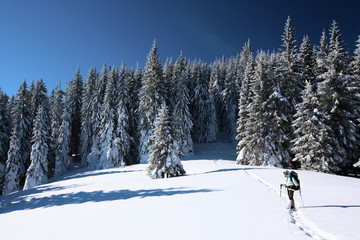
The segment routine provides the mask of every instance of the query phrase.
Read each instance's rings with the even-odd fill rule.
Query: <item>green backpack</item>
[[[300,181],[298,175],[295,171],[291,171],[290,174],[290,179],[292,178],[296,179],[295,180],[298,184],[298,186],[295,186],[295,183],[294,186],[292,188],[292,189],[297,190],[301,189],[300,188]]]

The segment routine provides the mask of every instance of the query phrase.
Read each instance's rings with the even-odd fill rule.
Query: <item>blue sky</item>
[[[33,80],[43,79],[50,93],[60,78],[62,82],[62,88],[66,89],[66,83],[73,78],[79,65],[84,81],[91,66],[96,66],[99,71],[104,63],[120,66],[123,61],[129,68],[135,68],[137,63],[143,68],[154,38],[157,41],[160,55],[163,65],[167,57],[177,58],[180,52],[190,59],[199,58],[209,63],[222,56],[234,56],[241,51],[243,45],[250,37],[253,49],[276,50],[281,47],[281,37],[287,16],[291,17],[299,45],[304,34],[308,34],[313,45],[318,43],[323,29],[328,30],[333,19],[337,21],[346,44],[352,53],[360,31],[359,11],[360,3],[352,0],[332,1],[289,0],[285,1],[253,0],[218,0],[184,0],[178,1],[164,0],[46,0],[0,0],[0,88],[9,95],[15,94],[24,79],[29,83]]]

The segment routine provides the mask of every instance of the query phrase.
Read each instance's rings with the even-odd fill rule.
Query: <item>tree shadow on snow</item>
[[[360,205],[321,205],[317,206],[304,206],[300,208],[304,208],[302,209],[310,208],[360,208]]]
[[[77,179],[81,178],[97,176],[113,174],[123,173],[140,172],[144,170],[129,170],[117,169],[113,169],[111,170],[104,170],[90,171],[82,173],[80,173],[63,177],[64,180]],[[56,181],[58,180],[53,180]]]
[[[68,193],[48,196],[44,197],[30,197],[27,195],[22,195],[16,194],[5,196],[0,203],[0,214],[23,210],[31,210],[39,208],[45,208],[68,205],[71,204],[79,204],[91,202],[103,202],[119,200],[126,200],[134,198],[160,197],[186,194],[205,193],[216,191],[219,190],[203,189],[196,189],[174,188],[169,188],[165,189],[152,189],[130,190],[126,189],[107,192],[101,191]]]

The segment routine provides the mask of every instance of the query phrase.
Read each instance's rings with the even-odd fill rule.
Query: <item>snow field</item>
[[[67,176],[55,179],[50,183],[0,197],[0,215],[1,239],[55,239],[146,239],[190,239],[272,239],[276,240],[289,239],[335,239],[344,240],[357,239],[356,225],[360,210],[360,198],[359,179],[350,178],[305,171],[298,171],[301,182],[305,207],[303,208],[299,194],[295,193],[296,205],[299,211],[291,212],[287,209],[289,203],[284,189],[280,198],[279,185],[285,181],[281,169],[270,167],[239,166],[235,164],[232,145],[221,143],[209,145],[196,145],[196,154],[181,162],[188,175],[181,177],[153,180],[146,175],[146,164],[142,164],[105,170],[89,171],[81,169],[71,172]]]

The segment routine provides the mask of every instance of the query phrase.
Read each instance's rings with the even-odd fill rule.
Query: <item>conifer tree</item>
[[[54,175],[59,176],[63,175],[71,166],[73,162],[72,154],[71,150],[72,128],[72,119],[71,114],[73,111],[73,107],[71,103],[73,102],[73,88],[74,90],[73,84],[74,84],[71,80],[67,86],[65,95],[64,100],[64,107],[61,118],[61,124],[59,133],[58,138],[57,148],[55,152],[55,164]]]
[[[239,62],[237,68],[238,72],[237,73],[237,82],[238,94],[239,96],[242,86],[242,81],[244,77],[245,72],[248,65],[254,61],[250,40],[250,39],[244,44],[242,52],[240,54],[238,61]]]
[[[348,74],[349,58],[347,50],[345,48],[343,40],[341,37],[340,31],[336,21],[334,20],[331,27],[330,31],[329,48],[329,53],[327,58],[328,64],[328,70],[330,70],[330,68],[334,68],[336,72],[346,74]]]
[[[61,81],[59,80],[58,84],[54,90],[52,90],[52,93],[50,97],[50,111],[51,131],[49,151],[49,177],[53,177],[55,169],[55,164],[56,152],[59,147],[59,138],[62,121],[62,117],[64,109],[64,102],[63,98],[65,93],[61,90]]]
[[[236,59],[232,58],[228,62],[224,87],[222,94],[224,107],[225,111],[225,117],[226,121],[225,128],[230,137],[230,141],[234,140],[236,136],[236,127],[238,107],[238,101],[239,97],[237,89],[237,68]]]
[[[354,58],[351,64],[351,68],[353,76],[357,79],[357,84],[360,88],[360,36],[359,34],[358,39],[356,42],[356,48],[354,52]]]
[[[333,132],[334,141],[332,147],[332,158],[337,161],[329,165],[329,171],[336,173],[340,171],[341,168],[345,172],[349,166],[359,158],[358,154],[356,150],[359,145],[359,136],[355,122],[357,118],[356,111],[354,107],[359,105],[354,100],[354,95],[349,88],[349,81],[348,76],[337,73],[335,64],[331,64],[329,70],[321,76],[323,80],[319,85],[319,97],[321,100],[319,104],[319,110],[325,115],[327,120],[326,124],[330,127]]]
[[[303,36],[303,41],[301,45],[299,50],[298,57],[300,64],[300,71],[306,81],[311,81],[313,84],[316,76],[315,74],[316,64],[316,59],[314,53],[310,44],[310,41],[308,36]]]
[[[4,193],[6,194],[22,189],[25,179],[26,169],[26,165],[29,161],[31,144],[30,146],[31,134],[30,130],[31,128],[31,121],[30,123],[31,115],[30,96],[28,91],[26,82],[24,81],[20,87],[16,96],[13,108],[12,110],[13,126],[7,160],[6,165],[5,180]]]
[[[130,146],[131,138],[129,132],[129,101],[128,97],[129,89],[127,73],[126,69],[124,64],[122,64],[120,72],[119,80],[117,84],[116,91],[115,108],[116,118],[116,124],[115,135],[116,137],[114,142],[117,149],[118,155],[116,166],[121,166],[125,165],[126,160],[128,157]]]
[[[80,69],[78,66],[77,72],[73,80],[69,84],[70,90],[69,94],[68,103],[70,107],[71,113],[70,111],[71,117],[71,144],[70,142],[71,155],[74,156],[74,161],[80,161],[80,153],[79,155],[80,147],[81,125],[81,117],[82,101],[81,101],[83,90],[83,84],[82,77],[80,73]]]
[[[183,175],[186,173],[181,163],[179,156],[178,146],[174,140],[174,133],[173,128],[171,125],[169,113],[168,108],[165,103],[161,107],[157,118],[155,122],[155,127],[151,136],[152,144],[149,148],[150,153],[147,171],[149,176],[154,179],[158,178],[162,178],[173,177]]]
[[[207,72],[207,66],[203,63],[199,62],[199,63],[194,62],[192,70],[196,84],[193,97],[194,101],[193,105],[194,107],[193,120],[194,118],[193,127],[193,131],[192,136],[194,141],[200,143],[208,143],[215,142],[217,138],[217,124],[215,104],[210,96],[209,91],[209,75]]]
[[[95,67],[91,67],[89,73],[86,80],[84,84],[84,90],[82,96],[81,122],[81,125],[80,152],[82,164],[85,165],[88,156],[91,150],[93,137],[94,137],[94,130],[93,126],[95,119],[93,119],[95,109],[93,107],[94,100],[97,96],[99,77]]]
[[[127,160],[127,164],[131,164],[138,163],[138,155],[139,137],[138,129],[139,123],[139,119],[137,110],[139,106],[139,96],[138,91],[141,87],[141,83],[142,73],[141,68],[138,66],[135,71],[131,71],[128,76],[129,76],[128,83],[129,92],[128,96],[129,102],[128,106],[129,112],[129,133],[131,137],[129,156]]]
[[[157,46],[155,40],[148,56],[142,79],[142,85],[139,94],[140,101],[138,110],[140,119],[139,125],[140,137],[140,141],[139,154],[140,162],[147,162],[149,155],[148,145],[152,145],[151,139],[149,138],[152,134],[152,130],[154,126],[155,119],[160,108],[161,104],[164,99],[163,94],[162,96],[164,86],[163,83],[163,72],[158,52]]]
[[[118,156],[117,147],[115,146],[116,132],[116,107],[116,86],[118,79],[118,74],[117,69],[113,68],[110,73],[106,89],[104,101],[102,108],[100,126],[99,141],[100,157],[97,168],[103,169],[114,167],[118,165]]]
[[[185,69],[185,60],[183,57],[182,52],[175,64],[172,82],[172,94],[171,92],[172,99],[171,103],[172,107],[172,118],[174,130],[177,132],[176,136],[176,140],[179,146],[181,152],[186,155],[193,152],[193,143],[191,135],[191,131],[193,124],[189,110],[189,90],[187,85],[187,81]]]
[[[164,86],[166,95],[164,97],[168,106],[170,106],[171,87],[174,76],[174,65],[173,60],[171,57],[170,60],[168,58],[166,61],[163,72],[164,84],[165,84]]]
[[[336,21],[333,21],[330,31],[330,37],[329,52],[326,60],[327,64],[327,71],[318,77],[322,81],[319,84],[319,97],[321,100],[319,109],[328,119],[327,123],[331,128],[334,133],[335,142],[332,146],[333,149],[332,154],[336,162],[329,166],[330,171],[339,173],[339,169],[346,173],[348,167],[356,161],[359,157],[357,150],[359,143],[359,133],[356,124],[358,117],[356,106],[360,106],[356,88],[354,88],[354,80],[349,74],[349,57],[346,50],[338,27]]]
[[[318,48],[318,50],[316,56],[316,61],[317,65],[316,74],[317,76],[322,74],[322,73],[326,72],[327,68],[327,64],[326,60],[328,55],[328,45],[326,35],[325,29],[324,31],[323,29],[322,34],[320,41],[320,45]]]
[[[7,153],[9,149],[10,127],[10,114],[8,110],[8,101],[9,99],[7,95],[0,89],[0,195],[2,195],[2,191],[4,183],[5,177],[5,170],[7,157]]]
[[[216,111],[217,125],[217,130],[215,130],[215,132],[219,132],[224,131],[226,121],[225,106],[224,102],[223,101],[223,93],[225,85],[226,69],[226,62],[224,56],[221,61],[219,60],[215,61],[212,66],[211,71],[209,86],[209,90],[210,98],[213,103]]]
[[[94,95],[91,99],[91,107],[92,111],[91,120],[92,136],[90,153],[87,155],[86,162],[82,162],[83,166],[86,166],[91,169],[95,169],[99,166],[100,152],[100,135],[101,127],[100,129],[101,122],[101,118],[102,107],[106,90],[106,86],[109,78],[108,74],[108,70],[106,64],[104,64],[102,70],[101,76],[98,83],[95,85],[97,86],[95,90]],[[85,160],[83,157],[83,161]]]
[[[294,116],[293,126],[295,129],[296,138],[292,139],[293,145],[292,151],[296,154],[292,161],[299,162],[302,169],[319,171],[324,172],[330,172],[336,162],[331,153],[334,142],[334,137],[330,127],[326,123],[326,116],[316,108],[319,106],[319,100],[313,88],[314,88],[310,81],[307,81],[307,85],[303,92],[303,101],[296,106],[297,112]]]
[[[248,62],[246,67],[242,81],[242,85],[240,94],[239,105],[237,125],[237,134],[236,138],[239,142],[236,148],[242,153],[238,155],[237,162],[245,165],[248,161],[245,159],[249,159],[249,156],[245,153],[250,151],[250,149],[246,140],[249,134],[247,126],[249,119],[250,111],[249,113],[250,108],[249,108],[252,98],[251,82],[254,76],[253,69],[253,64],[250,62]]]
[[[49,104],[47,100],[44,100],[38,108],[34,123],[31,155],[30,157],[31,163],[27,171],[25,180],[24,189],[28,189],[41,184],[47,183],[48,175],[48,156],[50,135],[49,112]]]

